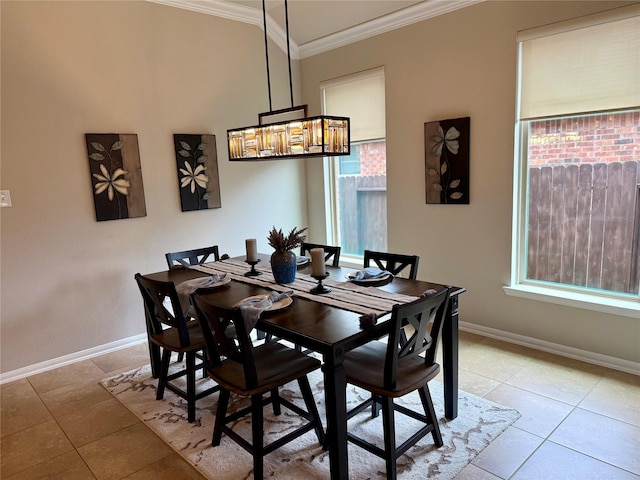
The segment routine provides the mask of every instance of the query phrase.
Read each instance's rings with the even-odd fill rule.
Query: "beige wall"
[[[1,87],[2,101],[1,188],[10,190],[14,207],[1,209],[1,372],[6,373],[145,333],[140,295],[133,278],[136,272],[148,273],[165,268],[164,252],[215,244],[231,255],[244,254],[244,238],[256,237],[261,251],[271,251],[265,240],[270,226],[306,226],[306,200],[304,163],[298,161],[237,163],[227,161],[226,129],[257,123],[257,113],[269,111],[262,30],[257,27],[149,2],[49,2],[1,1]],[[84,133],[137,133],[147,208],[147,217],[96,223]],[[216,134],[222,203],[221,209],[181,213],[180,209],[173,133],[207,133]],[[289,106],[287,57],[273,45],[270,49],[274,109]],[[294,63],[295,78],[299,79],[298,64]]]
[[[516,88],[516,31],[615,7],[615,2],[500,2],[488,1],[304,60],[301,65],[304,99],[313,108],[319,109],[319,82],[384,65],[386,90],[388,190],[388,250],[421,255],[419,278],[467,287],[469,291],[461,296],[461,321],[473,324],[467,326],[522,340],[521,336],[541,346],[559,347],[569,353],[576,349],[619,359],[637,367],[640,357],[640,319],[595,312],[506,296],[502,287],[509,284],[510,274],[514,132]],[[466,116],[471,117],[471,205],[425,205],[423,126],[425,122]],[[324,212],[317,203],[310,203],[310,224],[316,233],[324,224]],[[321,166],[308,164],[308,189],[318,191],[317,180],[321,175]]]
[[[312,239],[322,240],[325,223],[321,163],[292,161],[241,164],[227,161],[225,129],[256,123],[258,113],[268,110],[262,31],[257,27],[147,2],[0,2],[2,125],[0,188],[11,190],[13,207],[0,209],[1,246],[1,373],[11,372],[130,338],[144,332],[142,308],[132,275],[164,269],[164,252],[215,243],[232,255],[243,254],[244,238],[257,237],[261,251],[270,251],[265,239],[270,226],[310,225]],[[501,286],[508,284],[510,265],[516,46],[515,31],[613,7],[613,2],[486,2],[301,61],[303,99],[314,115],[320,112],[318,82],[381,65],[386,70],[389,213],[389,249],[421,255],[420,277],[468,287],[461,300],[461,320],[482,327],[634,362],[640,362],[640,325],[638,319],[598,313],[505,296]],[[95,222],[84,133],[138,133],[148,217],[108,222]],[[470,115],[471,119],[471,204],[467,206],[424,205],[423,122]],[[217,136],[222,209],[180,213],[172,133],[212,133]],[[274,46],[270,51],[274,109],[288,106],[286,59]],[[298,82],[298,64],[294,62],[294,87]]]

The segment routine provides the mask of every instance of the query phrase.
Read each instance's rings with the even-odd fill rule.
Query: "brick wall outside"
[[[360,145],[360,175],[386,175],[386,144],[383,140],[379,142],[364,143]]]
[[[594,115],[556,120],[544,120],[531,123],[528,160],[530,166],[537,166],[553,164],[588,163],[640,160],[640,111],[630,112]],[[360,175],[386,175],[386,143],[381,141],[361,144],[360,161]]]
[[[640,111],[619,113],[602,114],[556,120],[545,120],[532,122],[529,140],[529,166],[556,164],[611,162],[636,160],[640,159]]]

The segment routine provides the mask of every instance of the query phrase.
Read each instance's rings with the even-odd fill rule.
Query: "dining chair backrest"
[[[370,267],[372,262],[380,269],[388,271],[395,276],[397,275],[407,268],[409,268],[408,278],[416,280],[417,276],[419,260],[419,256],[415,255],[408,255],[374,251],[368,250],[364,250],[364,267]]]
[[[435,294],[423,297],[410,303],[394,306],[389,326],[389,333],[384,371],[384,387],[390,389],[395,388],[397,364],[404,359],[424,356],[424,362],[427,367],[435,363],[439,339],[441,335],[449,297],[449,287],[445,287]],[[406,341],[402,339],[402,328],[406,333],[406,325],[410,326],[413,333]]]
[[[167,327],[173,327],[177,330],[181,346],[185,347],[190,345],[189,331],[187,326],[187,322],[183,314],[177,292],[173,282],[166,282],[154,280],[137,273],[135,279],[138,285],[143,298],[145,309],[145,316],[149,334],[160,334]]]
[[[176,265],[189,266],[205,263],[212,255],[214,259],[209,261],[218,261],[220,258],[218,245],[213,246],[177,252],[170,252],[165,254],[166,260],[169,268],[175,267]]]
[[[319,248],[324,249],[325,257],[325,262],[329,262],[334,267],[338,267],[340,258],[341,248],[340,246],[334,246],[311,243],[303,242],[301,245],[301,255],[303,256],[312,249]]]
[[[205,301],[197,292],[190,297],[204,336],[211,369],[220,366],[224,362],[234,362],[238,365],[239,370],[243,372],[247,389],[256,387],[258,382],[253,355],[253,345],[246,328],[240,308],[225,308],[213,305]],[[232,336],[227,334],[230,330],[236,333]]]

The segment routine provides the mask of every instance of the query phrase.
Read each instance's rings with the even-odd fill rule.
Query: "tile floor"
[[[521,418],[477,456],[458,476],[457,480],[534,479],[595,479],[599,480],[640,479],[640,377],[467,333],[461,332],[460,389],[519,410]],[[10,480],[46,479],[152,480],[187,480],[204,478],[106,391],[98,382],[104,377],[148,363],[148,352],[145,344],[136,346],[6,384],[1,386],[1,457],[0,478]]]

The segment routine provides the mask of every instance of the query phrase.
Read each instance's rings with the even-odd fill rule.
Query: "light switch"
[[[9,190],[0,190],[0,207],[11,207],[12,205],[11,201],[10,192]]]

